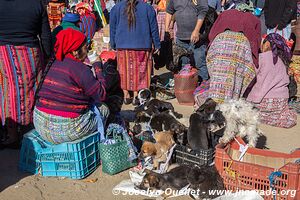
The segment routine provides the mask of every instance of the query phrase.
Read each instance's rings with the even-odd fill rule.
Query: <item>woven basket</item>
[[[194,98],[193,93],[197,86],[198,80],[198,76],[197,71],[196,69],[192,69],[192,70],[189,74],[185,75],[176,74],[174,75],[175,85],[175,95],[177,99],[179,104],[188,105],[194,106]]]
[[[135,163],[128,161],[129,157],[129,148],[126,140],[122,139],[121,135],[118,135],[118,133],[114,131],[108,131],[107,129],[106,139],[108,139],[112,135],[112,139],[116,142],[113,144],[108,144],[100,143],[99,149],[100,151],[100,155],[102,162],[102,171],[105,173],[112,175],[116,174],[129,168],[135,165]]]
[[[126,141],[122,141],[114,144],[110,144],[108,145],[101,143],[100,146],[100,152],[102,163],[102,171],[105,173],[112,175],[116,174],[131,167],[132,166],[131,162],[128,161],[128,157],[129,149]]]

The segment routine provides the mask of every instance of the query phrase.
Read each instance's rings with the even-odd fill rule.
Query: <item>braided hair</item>
[[[136,17],[135,12],[136,6],[138,2],[137,0],[127,0],[126,9],[125,8],[125,13],[127,16],[129,29],[133,28],[136,24]]]

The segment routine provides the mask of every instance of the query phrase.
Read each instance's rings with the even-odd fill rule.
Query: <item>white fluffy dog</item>
[[[231,141],[235,136],[246,137],[249,142],[248,146],[255,147],[259,137],[262,133],[258,126],[260,124],[259,117],[259,112],[254,108],[252,104],[241,99],[238,100],[229,100],[222,104],[218,104],[216,110],[220,110],[224,116],[226,120],[226,127],[224,133],[224,135],[220,138],[219,143],[227,143]]]

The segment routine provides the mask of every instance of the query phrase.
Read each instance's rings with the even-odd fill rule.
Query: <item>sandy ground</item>
[[[42,177],[39,175],[32,175],[18,171],[19,150],[0,150],[0,200],[56,200],[60,199],[69,200],[82,200],[115,199],[126,200],[147,199],[142,196],[136,196],[112,195],[112,188],[124,179],[129,179],[128,171],[112,176],[107,175],[102,173],[101,166],[91,175],[84,180],[76,180],[53,178]],[[280,152],[290,152],[290,151],[300,147],[300,117],[298,117],[298,125],[290,129],[284,129],[272,127],[265,125],[261,126],[265,136],[265,140],[261,140],[260,144],[272,150]],[[175,100],[170,101],[173,103],[177,111],[183,114],[187,119],[194,109],[191,107],[179,105]],[[96,179],[98,180],[94,183],[88,183],[84,181],[86,180]],[[173,199],[191,199],[187,197],[179,197]],[[131,107],[126,107],[123,109],[128,109]]]

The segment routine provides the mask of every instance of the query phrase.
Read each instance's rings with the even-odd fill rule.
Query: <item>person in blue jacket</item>
[[[135,105],[139,104],[138,103],[137,95],[139,90],[150,87],[150,82],[152,67],[152,52],[159,53],[160,45],[160,41],[156,14],[154,8],[141,0],[123,0],[115,5],[110,12],[110,42],[111,48],[117,50],[117,62],[121,80],[121,87],[124,93],[124,103],[127,104],[133,103]],[[131,98],[129,91],[133,91],[133,98]]]

